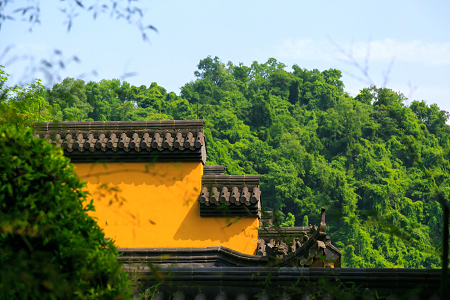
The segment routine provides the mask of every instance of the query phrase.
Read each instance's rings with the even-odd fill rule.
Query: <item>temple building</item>
[[[141,121],[39,123],[34,124],[36,135],[60,147],[75,166],[76,173],[87,183],[86,188],[92,196],[95,210],[92,214],[107,237],[113,239],[121,254],[118,258],[129,271],[137,275],[143,290],[157,285],[153,299],[250,299],[256,296],[260,299],[295,299],[303,297],[313,285],[317,288],[323,278],[340,282],[349,281],[362,285],[364,293],[376,292],[389,295],[419,287],[424,283],[428,289],[424,299],[429,299],[439,287],[439,273],[411,273],[402,269],[393,270],[379,269],[341,269],[341,252],[332,243],[326,231],[325,210],[318,211],[321,223],[303,227],[280,227],[274,224],[272,212],[263,209],[259,175],[226,175],[225,166],[208,166],[203,120],[174,121]],[[166,279],[162,282],[154,277],[154,266]],[[399,280],[400,275],[409,280]]]

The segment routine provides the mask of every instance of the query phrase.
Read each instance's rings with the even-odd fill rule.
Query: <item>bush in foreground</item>
[[[0,124],[0,299],[126,299],[131,297],[130,283],[117,260],[117,251],[112,241],[106,238],[94,219],[86,212],[94,210],[92,203],[86,205],[86,193],[82,191],[83,184],[74,172],[73,167],[62,154],[62,150],[55,147],[44,140],[34,138],[30,128]]]

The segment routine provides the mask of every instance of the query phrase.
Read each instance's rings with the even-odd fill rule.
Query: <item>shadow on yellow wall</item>
[[[195,162],[171,163],[111,163],[103,164],[81,163],[76,164],[76,173],[87,182],[87,188],[93,198],[96,211],[92,214],[104,230],[107,237],[114,239],[117,247],[126,248],[196,247],[202,247],[222,245],[243,253],[252,254],[256,248],[258,220],[256,217],[238,219],[234,218],[230,219],[224,217],[216,218],[200,218],[199,205],[197,200],[201,187],[201,178],[203,171],[203,164]]]
[[[256,238],[257,231],[253,230],[257,225],[255,222],[256,217],[245,218],[234,217],[230,218],[226,217],[200,217],[200,207],[198,201],[191,206],[191,207],[188,213],[180,225],[174,236],[174,240],[183,240],[181,241],[192,240],[205,241],[213,239],[220,242],[222,244],[229,242],[231,238],[241,235],[244,238]]]
[[[192,163],[185,163],[183,164],[179,162],[173,163],[159,163],[151,162],[149,163],[110,163],[76,164],[78,169],[77,174],[89,183],[98,183],[101,181],[107,180],[111,184],[132,184],[136,186],[150,183],[155,186],[163,185],[168,186],[173,186],[177,181],[182,181],[192,173]]]

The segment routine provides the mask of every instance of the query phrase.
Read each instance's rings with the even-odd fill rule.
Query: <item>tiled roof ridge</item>
[[[119,248],[117,249],[119,253],[128,254],[126,255],[141,253],[141,254],[158,253],[172,252],[187,253],[207,253],[222,252],[237,258],[241,258],[247,260],[263,261],[267,261],[267,257],[261,256],[242,253],[227,247],[220,245],[219,246],[199,247],[190,247],[168,248]],[[120,256],[119,255],[118,259],[127,260]]]
[[[207,174],[202,176],[202,184],[222,184],[226,185],[231,184],[240,184],[255,185],[259,186],[260,182],[260,175],[223,175]]]
[[[165,149],[173,150],[177,149],[181,150],[188,149],[194,150],[200,148],[205,145],[203,132],[197,132],[195,137],[192,132],[188,132],[184,135],[180,132],[175,133],[171,132],[149,134],[148,132],[135,132],[131,135],[124,132],[103,132],[101,131],[96,133],[90,132],[86,135],[80,132],[72,134],[71,132],[49,134],[40,132],[37,133],[37,137],[41,137],[53,144],[59,146],[68,151],[78,150],[82,152],[86,150],[93,152],[98,149],[104,152],[110,149],[115,152],[119,149],[123,149],[127,152],[133,149],[138,152],[142,150],[152,151],[154,149],[161,151]]]
[[[308,298],[308,294],[304,297],[298,292],[316,288],[316,283],[323,287],[339,287],[344,291],[347,284],[351,284],[355,292],[369,294],[379,289],[379,295],[383,295],[388,299],[402,299],[394,295],[416,295],[408,299],[441,299],[436,295],[440,293],[442,270],[438,269],[377,268],[323,268],[293,267],[246,267],[238,268],[226,266],[222,267],[207,267],[194,266],[190,267],[164,267],[160,269],[162,274],[170,274],[172,280],[164,283],[158,289],[168,297],[170,291],[184,292],[185,299],[193,299],[196,294],[201,292],[210,296],[197,299],[213,299],[216,293],[228,292],[228,299],[240,299],[230,296],[245,294],[241,299],[301,299]],[[149,286],[160,283],[159,279],[152,275],[154,271],[149,268],[143,268],[137,272],[145,279],[145,284]],[[266,293],[279,296],[273,298]],[[270,284],[266,284],[270,277]],[[323,280],[327,280],[325,286]],[[204,287],[200,291],[199,286]],[[223,297],[217,299],[227,299]],[[330,299],[326,297],[322,299]]]
[[[208,206],[212,204],[218,206],[224,203],[228,206],[232,204],[238,205],[245,204],[247,207],[260,201],[261,193],[259,187],[250,188],[246,186],[239,188],[236,186],[230,187],[224,186],[220,189],[213,187],[210,189],[203,185],[199,199],[200,203],[203,203]]]
[[[292,236],[303,233],[309,233],[311,229],[311,227],[305,227],[301,226],[293,227],[277,227],[272,225],[268,227],[259,228],[259,232],[261,233],[272,234],[282,234]]]
[[[170,278],[170,280],[161,281],[160,277],[154,276],[154,269],[148,266],[138,267],[134,265],[124,265],[125,270],[134,272],[144,286],[158,286],[158,290],[153,299],[192,299],[199,300],[214,299],[218,300],[231,299],[243,300],[252,299],[264,300],[289,299],[334,299],[338,298],[351,299],[413,299],[434,300],[441,299],[441,286],[442,270],[438,269],[375,268],[337,268],[281,267],[242,267],[238,268],[229,266],[215,267],[206,267],[195,265],[187,267],[165,266],[158,269],[162,276]]]
[[[217,166],[204,166],[204,171],[203,175],[224,175],[225,170],[225,166],[221,165]]]
[[[260,175],[202,175],[202,189],[199,198],[199,202],[207,206],[214,204],[217,206],[224,204],[228,206],[239,206],[243,204],[248,207],[252,205],[258,205],[261,198],[261,192],[259,187],[260,181]],[[225,212],[218,212],[219,215]],[[255,212],[252,210],[251,215]]]
[[[204,120],[166,120],[164,121],[103,121],[81,122],[41,122],[33,124],[33,128],[38,131],[50,131],[73,130],[81,130],[85,131],[96,130],[143,130],[147,129],[151,130],[162,129],[186,129],[198,127],[203,130],[204,126]]]
[[[176,121],[130,121],[98,122],[62,122],[56,123],[50,122],[33,124],[37,137],[44,138],[51,143],[64,149],[67,155],[75,159],[81,160],[90,159],[95,161],[99,159],[98,155],[91,158],[86,155],[80,156],[82,152],[97,154],[93,152],[104,153],[114,159],[127,160],[131,158],[127,153],[148,152],[155,150],[164,155],[163,160],[199,160],[206,161],[206,146],[204,134],[204,120],[178,120]],[[139,155],[136,159],[145,157]]]
[[[327,247],[329,247],[338,253],[341,254],[341,251],[330,242],[329,243],[325,243]]]
[[[264,266],[268,264],[269,260],[267,256],[262,256],[245,254],[223,246],[209,246],[211,247],[169,248],[134,248],[130,249],[126,248],[118,248],[119,253],[118,260],[124,263],[143,262],[150,261],[155,264],[162,264],[164,265],[173,263],[180,266],[195,265],[207,266],[216,265],[225,265],[238,267],[247,266]],[[166,256],[170,253],[170,257]]]

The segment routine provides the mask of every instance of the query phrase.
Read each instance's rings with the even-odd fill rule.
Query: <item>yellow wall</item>
[[[97,218],[107,237],[115,239],[117,247],[122,248],[198,247],[223,245],[237,251],[248,254],[253,254],[256,249],[258,221],[256,217],[248,217],[239,219],[220,217],[200,217],[198,197],[201,189],[201,177],[203,173],[203,166],[201,162],[161,163],[110,163],[104,164],[76,163],[76,172],[87,184],[87,188],[93,198],[96,210],[92,215]]]

